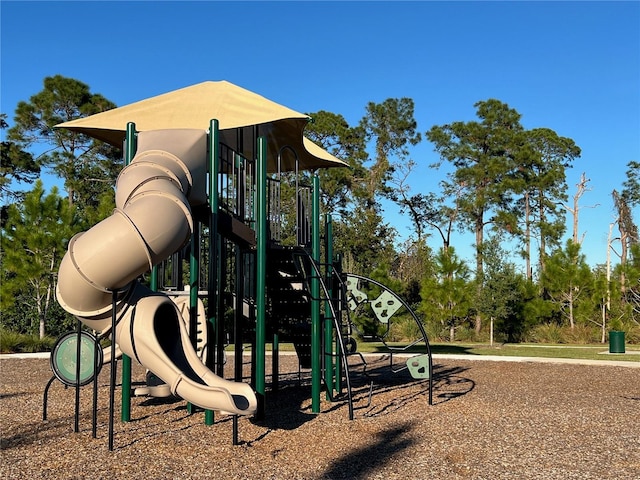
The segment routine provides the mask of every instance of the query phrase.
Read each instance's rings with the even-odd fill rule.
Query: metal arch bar
[[[426,332],[421,322],[413,310],[398,294],[388,287],[381,283],[373,279],[361,275],[350,273],[346,273],[345,276],[349,277],[353,277],[373,284],[388,291],[397,298],[414,319],[423,337],[427,349],[429,376],[429,405],[433,405],[433,367],[432,354]]]
[[[47,384],[44,391],[43,398],[43,413],[42,420],[45,421],[47,420],[47,410],[48,396],[48,392],[52,384],[56,379],[56,375],[53,375],[47,383]]]

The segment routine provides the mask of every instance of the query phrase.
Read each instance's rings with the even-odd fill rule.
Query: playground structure
[[[142,389],[141,393],[163,395],[171,393],[206,411],[206,422],[213,422],[213,411],[241,415],[264,416],[266,388],[266,343],[272,343],[272,388],[277,390],[279,343],[293,343],[302,368],[311,369],[312,413],[319,413],[322,389],[331,399],[346,390],[350,418],[353,418],[348,356],[357,354],[351,314],[365,307],[380,327],[369,336],[386,344],[392,317],[401,310],[415,319],[421,337],[405,347],[386,346],[394,369],[393,354],[424,344],[424,349],[395,371],[407,369],[415,379],[429,379],[429,404],[432,398],[432,359],[424,328],[409,306],[394,292],[372,279],[342,272],[339,258],[333,252],[331,215],[320,216],[320,188],[318,176],[313,174],[309,185],[302,180],[301,171],[344,166],[341,162],[302,136],[307,117],[287,109],[281,113],[268,101],[243,105],[245,91],[225,82],[206,82],[191,89],[197,100],[199,88],[224,87],[227,102],[235,100],[245,114],[252,109],[261,112],[235,123],[224,123],[231,107],[222,112],[206,108],[207,126],[188,117],[190,100],[176,103],[182,115],[170,114],[173,123],[147,126],[143,112],[154,110],[140,103],[89,117],[59,125],[124,147],[125,165],[116,183],[116,209],[112,215],[72,240],[60,268],[57,296],[61,305],[97,334],[96,340],[109,334],[117,346],[107,354],[113,362],[122,351],[122,420],[128,421],[131,390],[130,359],[135,359],[162,381]],[[295,212],[289,216],[283,207],[281,184],[287,173],[295,175]],[[225,378],[225,346],[234,342],[235,368],[232,381]],[[248,345],[251,350],[251,379],[247,384],[242,372],[243,352]],[[294,245],[282,243],[287,226],[295,239]],[[79,388],[81,376],[66,372]],[[131,118],[123,129],[122,118]]]

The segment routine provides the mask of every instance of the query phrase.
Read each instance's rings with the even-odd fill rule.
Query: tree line
[[[640,204],[640,162],[628,161],[625,182],[610,193],[617,217],[608,227],[613,260],[605,265],[589,265],[582,251],[578,227],[581,199],[589,184],[584,174],[574,193],[569,191],[565,175],[582,153],[574,141],[546,128],[524,129],[519,112],[496,98],[476,102],[476,119],[454,121],[419,131],[411,98],[390,98],[380,103],[369,102],[360,121],[352,126],[339,113],[316,111],[304,134],[351,166],[319,171],[322,189],[322,211],[334,214],[334,250],[343,253],[344,270],[369,276],[393,287],[421,314],[432,340],[550,341],[605,342],[607,330],[625,330],[629,341],[640,341],[640,243],[633,209]],[[109,216],[114,206],[114,186],[123,158],[118,149],[78,133],[52,128],[56,124],[115,108],[115,104],[77,80],[58,75],[44,79],[43,90],[17,106],[11,126],[3,112],[0,121],[7,138],[2,143],[2,222],[0,302],[3,328],[23,332],[57,335],[75,322],[55,302],[56,273],[70,237]],[[411,234],[399,244],[393,219],[384,218],[383,202],[394,202],[411,226]],[[470,232],[475,237],[473,262],[468,263],[456,253],[455,232]],[[441,178],[437,192],[420,192],[411,186],[412,177],[428,174]],[[412,157],[412,148],[424,141],[430,142],[439,159],[433,165]],[[59,177],[64,192],[55,187],[46,193],[41,178],[45,172]],[[410,321],[403,330],[401,321],[393,334],[400,340],[411,336]],[[566,228],[568,214],[574,227],[569,236]]]

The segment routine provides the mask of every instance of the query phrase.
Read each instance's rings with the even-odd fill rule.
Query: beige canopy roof
[[[122,148],[128,122],[134,122],[137,131],[177,128],[192,128],[208,130],[211,119],[218,120],[223,140],[236,139],[231,131],[243,127],[257,126],[257,135],[266,137],[268,146],[269,170],[273,172],[279,152],[283,151],[281,169],[287,171],[295,168],[290,149],[296,152],[301,169],[311,169],[344,166],[348,165],[304,137],[303,132],[309,117],[226,81],[207,81],[87,117],[59,124],[55,128],[65,128]]]

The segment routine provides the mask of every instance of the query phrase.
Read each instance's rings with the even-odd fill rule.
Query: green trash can
[[[609,353],[625,353],[625,332],[621,331],[609,331]]]

